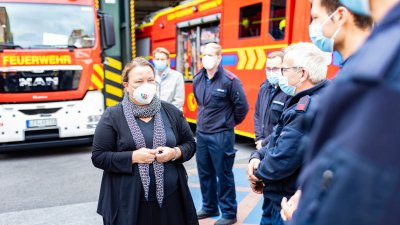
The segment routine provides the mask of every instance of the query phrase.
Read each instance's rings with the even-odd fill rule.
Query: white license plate
[[[48,118],[50,119],[45,119],[27,120],[26,122],[27,128],[35,128],[52,127],[57,126],[57,120],[54,118]]]

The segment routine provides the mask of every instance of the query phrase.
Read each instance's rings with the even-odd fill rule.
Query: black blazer
[[[139,172],[137,164],[132,164],[132,152],[135,147],[134,142],[123,112],[122,103],[107,108],[97,126],[94,136],[92,155],[92,161],[94,166],[104,170],[101,186],[97,212],[102,215],[106,222],[110,224],[127,225],[137,225],[137,213],[139,208],[141,184]],[[165,111],[170,122],[176,138],[177,146],[182,150],[182,157],[175,161],[178,173],[179,181],[179,189],[184,203],[184,207],[188,225],[198,225],[195,207],[188,187],[186,171],[182,163],[191,159],[195,153],[196,147],[192,132],[188,124],[181,111],[171,104],[166,102],[162,102],[161,106]]]

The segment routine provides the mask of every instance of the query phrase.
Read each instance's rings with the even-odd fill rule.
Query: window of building
[[[271,0],[270,8],[269,29],[269,33],[275,40],[279,40],[284,39],[285,30],[286,24],[286,0]]]
[[[240,12],[239,31],[239,38],[251,37],[255,37],[260,36],[261,32],[261,21],[262,3],[258,3],[252,5],[240,8]]]

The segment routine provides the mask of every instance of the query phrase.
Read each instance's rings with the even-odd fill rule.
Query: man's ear
[[[339,6],[337,10],[337,12],[335,16],[334,15],[334,20],[341,26],[343,26],[344,22],[345,24],[346,22],[349,18],[351,14],[348,9],[342,6]]]
[[[309,72],[303,69],[302,72],[302,74],[300,80],[302,82],[304,82],[309,79]]]

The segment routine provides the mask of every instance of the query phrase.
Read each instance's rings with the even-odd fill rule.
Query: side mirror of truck
[[[102,12],[98,12],[98,13],[100,20],[100,21],[101,42],[103,50],[109,49],[115,45],[115,31],[114,27],[113,18],[112,16],[106,13]]]

